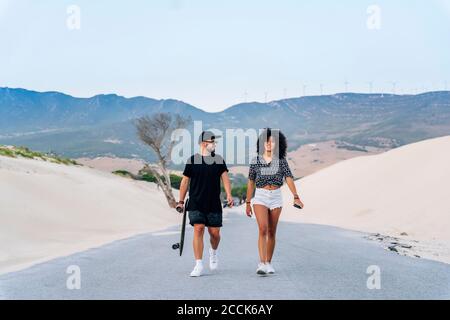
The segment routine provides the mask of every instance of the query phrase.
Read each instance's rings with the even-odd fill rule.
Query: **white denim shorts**
[[[263,205],[270,209],[271,210],[273,209],[282,207],[283,203],[282,199],[282,195],[281,188],[280,188],[273,190],[269,190],[261,188],[256,188],[255,195],[252,200],[251,199],[253,205],[256,204]]]

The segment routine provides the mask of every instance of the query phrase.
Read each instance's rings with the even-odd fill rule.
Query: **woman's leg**
[[[268,221],[267,243],[267,262],[271,262],[273,255],[275,246],[277,225],[281,214],[282,208],[275,208],[277,209],[270,210]]]
[[[258,246],[260,259],[261,262],[267,262],[267,243],[268,227],[269,209],[263,205],[255,204],[253,206],[259,230]]]

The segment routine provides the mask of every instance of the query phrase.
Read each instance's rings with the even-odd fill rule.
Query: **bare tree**
[[[172,191],[170,175],[167,167],[171,160],[171,153],[176,141],[171,141],[171,135],[174,130],[178,129],[185,128],[191,120],[190,118],[184,118],[177,114],[173,115],[169,113],[157,113],[150,116],[147,115],[135,120],[135,124],[139,138],[154,151],[158,160],[156,168],[146,164],[140,172],[152,174],[155,178],[158,186],[161,188],[165,195],[169,205],[172,208],[176,206],[176,201]]]

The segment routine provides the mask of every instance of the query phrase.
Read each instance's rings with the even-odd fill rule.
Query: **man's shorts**
[[[207,227],[222,227],[222,213],[204,213],[197,210],[192,210],[194,211],[188,211],[190,223],[193,227],[196,224],[203,224]]]

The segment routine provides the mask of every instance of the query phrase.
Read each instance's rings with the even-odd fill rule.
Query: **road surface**
[[[185,252],[181,258],[170,246],[179,240],[178,227],[159,232],[141,235],[37,265],[21,271],[0,276],[0,299],[243,299],[450,299],[450,265],[422,259],[400,256],[384,249],[377,243],[363,238],[365,234],[325,226],[280,222],[277,237],[278,241],[273,263],[277,272],[274,276],[260,277],[255,272],[258,260],[257,251],[257,230],[256,221],[237,213],[230,213],[225,219],[219,251],[220,269],[212,274],[208,269],[208,257],[206,253],[204,259],[207,275],[194,279],[188,276],[193,266],[191,242],[192,238],[192,227],[187,228]],[[79,266],[81,288],[72,290],[67,289],[67,268],[73,265]],[[368,274],[367,269],[371,266],[379,271],[380,289],[368,289],[368,278],[377,274]]]

